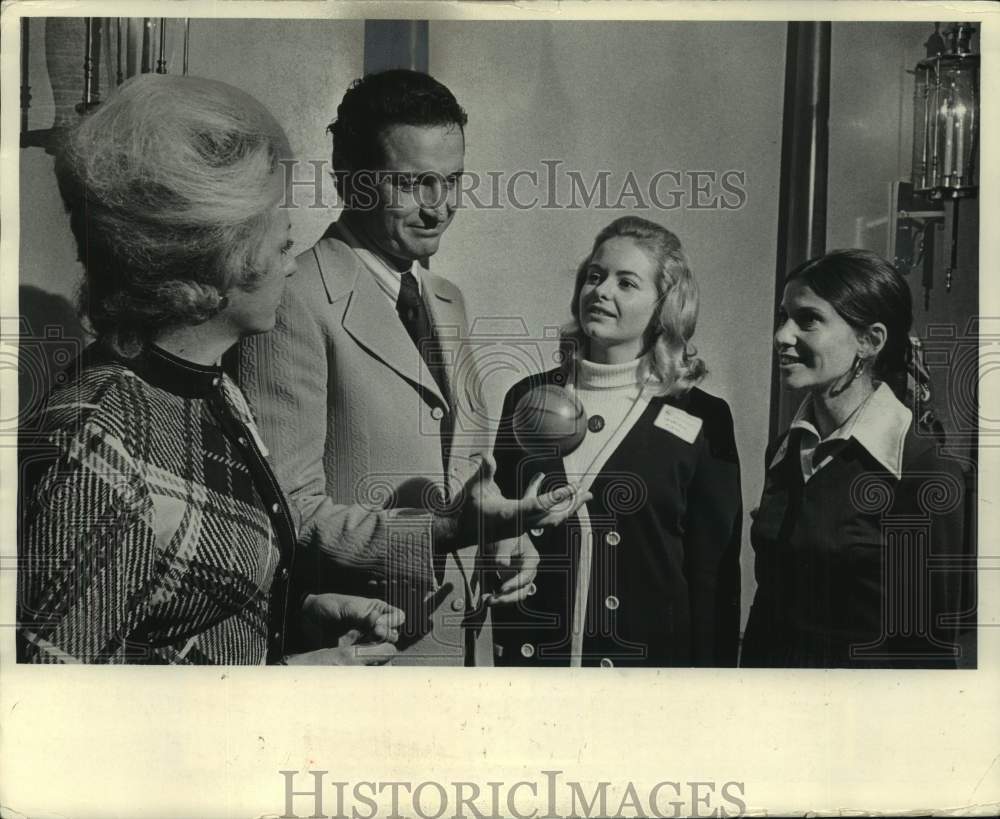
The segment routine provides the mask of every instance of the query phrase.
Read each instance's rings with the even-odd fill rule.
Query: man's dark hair
[[[393,69],[368,75],[354,81],[349,87],[337,109],[337,118],[326,129],[333,135],[333,163],[338,191],[343,195],[342,187],[344,176],[359,170],[377,170],[384,161],[380,139],[383,132],[392,125],[437,126],[455,125],[464,131],[468,116],[449,89],[428,74],[404,69]]]

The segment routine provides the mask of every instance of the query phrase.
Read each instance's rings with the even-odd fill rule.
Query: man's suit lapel
[[[349,299],[344,311],[342,322],[345,331],[380,360],[416,386],[433,394],[447,407],[448,402],[438,387],[430,371],[403,325],[392,304],[370,273],[351,251],[347,251],[354,261],[354,280]]]
[[[456,288],[444,279],[433,275],[425,275],[424,280],[424,300],[429,312],[445,367],[449,405],[456,413],[459,407],[455,381],[456,373],[460,367],[468,366],[469,362],[462,359],[470,354],[469,349],[463,349],[465,328],[465,315]]]

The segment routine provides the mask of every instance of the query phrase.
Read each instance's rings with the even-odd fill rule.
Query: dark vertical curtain
[[[787,34],[784,103],[783,113],[775,294],[775,309],[780,302],[786,273],[806,260],[822,254],[825,250],[828,161],[831,46],[831,22],[789,22]],[[769,435],[771,441],[787,427],[796,408],[791,394],[781,386],[776,359],[772,359],[771,404]]]

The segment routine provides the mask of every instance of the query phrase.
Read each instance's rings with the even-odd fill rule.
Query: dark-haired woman
[[[279,160],[290,155],[286,134],[254,98],[226,84],[198,78],[146,74],[131,80],[68,134],[56,167],[86,276],[84,308],[96,338],[21,436],[18,627],[20,660],[49,663],[258,664],[265,663],[385,663],[394,653],[402,612],[381,601],[313,591],[303,556],[297,555],[293,522],[241,391],[218,366],[221,355],[242,337],[271,330],[287,277],[295,273]],[[351,644],[359,635],[374,642],[363,649]]]
[[[876,253],[843,249],[805,263],[787,276],[774,339],[784,385],[807,393],[787,432],[767,449],[764,492],[751,529],[758,587],[745,634],[741,663],[746,666],[795,667],[947,667],[956,664],[955,618],[959,615],[960,565],[953,558],[964,549],[965,484],[958,464],[939,455],[936,437],[919,435],[910,410],[898,397],[904,395],[910,354],[911,297],[907,281]]]
[[[577,274],[571,304],[573,321],[564,331],[564,366],[520,382],[508,393],[496,442],[497,482],[506,494],[521,493],[537,472],[555,486],[570,479],[591,490],[592,498],[563,526],[530,532],[541,559],[533,594],[508,610],[493,609],[498,664],[540,666],[734,666],[738,634],[741,503],[739,468],[729,405],[697,387],[706,370],[691,344],[698,313],[698,290],[677,237],[660,225],[634,217],[621,217],[600,232]],[[541,384],[567,387],[579,398],[590,421],[581,446],[561,458],[551,453],[526,451],[513,433],[513,415],[521,397]]]

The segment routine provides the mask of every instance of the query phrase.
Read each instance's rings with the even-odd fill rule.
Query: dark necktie
[[[428,367],[442,393],[447,396],[446,381],[442,357],[426,307],[419,291],[419,286],[415,277],[409,272],[404,272],[401,277],[401,286],[397,302],[397,311],[403,324]]]

